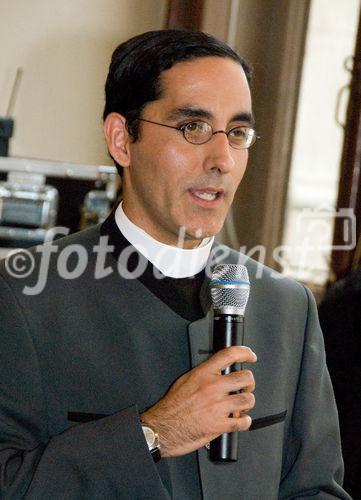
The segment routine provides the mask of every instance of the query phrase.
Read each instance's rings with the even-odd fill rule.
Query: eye
[[[248,137],[250,129],[246,127],[238,127],[231,129],[229,132],[229,136],[230,136],[237,139],[245,139]]]
[[[210,126],[205,122],[201,121],[193,121],[188,123],[187,123],[182,126],[181,129],[188,133],[195,134],[207,134],[209,131]]]
[[[227,133],[230,145],[236,148],[244,149],[245,148],[249,148],[256,140],[256,133],[254,129],[250,127],[244,126],[240,126],[232,129]]]

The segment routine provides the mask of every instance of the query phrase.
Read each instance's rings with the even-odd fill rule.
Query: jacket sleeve
[[[58,435],[49,435],[46,403],[36,352],[33,345],[26,318],[7,284],[0,278],[0,499],[12,500],[27,499],[31,500],[54,499],[66,499],[70,500],[107,498],[170,499],[161,481],[155,464],[148,451],[140,425],[137,409],[133,406],[102,419],[73,426]]]
[[[323,338],[319,323],[315,301],[311,293],[306,289],[308,304],[308,312],[301,368],[289,434],[286,439],[287,444],[285,452],[279,498],[286,499],[309,498],[326,500],[331,499],[348,499],[352,498],[342,489],[343,469],[337,411],[332,387],[326,365]]]

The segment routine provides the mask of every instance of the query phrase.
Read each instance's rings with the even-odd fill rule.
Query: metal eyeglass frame
[[[240,150],[244,149],[248,149],[261,137],[256,135],[256,131],[252,127],[244,126],[240,126],[234,127],[227,132],[222,130],[214,131],[213,130],[212,126],[202,120],[193,120],[182,125],[178,127],[165,124],[142,118],[137,118],[137,120],[173,129],[182,132],[183,136],[184,136],[185,140],[191,144],[198,145],[204,144],[210,141],[214,135],[220,133],[224,133],[227,137],[229,145],[235,149],[239,149]],[[212,132],[212,134],[205,141],[201,142],[193,142],[189,140],[186,136],[186,126],[192,123],[196,123],[201,122],[207,124]],[[228,138],[230,133],[234,130],[240,128],[245,128],[254,132],[254,134],[252,138],[252,142],[248,146],[244,147],[238,147],[230,143]]]

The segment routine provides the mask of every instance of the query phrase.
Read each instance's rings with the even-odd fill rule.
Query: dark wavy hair
[[[119,45],[113,53],[105,87],[105,106],[103,114],[103,121],[112,112],[120,113],[126,118],[128,130],[135,142],[139,138],[139,119],[146,104],[160,98],[162,94],[160,78],[162,72],[169,69],[178,62],[211,56],[230,58],[241,65],[250,84],[251,70],[248,64],[233,50],[227,45],[211,35],[201,32],[195,32],[169,29],[165,30],[151,31],[138,35]],[[119,165],[115,164],[120,172]]]

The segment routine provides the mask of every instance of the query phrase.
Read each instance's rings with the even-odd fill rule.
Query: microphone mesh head
[[[212,280],[210,283],[213,306],[220,314],[234,314],[243,315],[248,301],[250,290],[250,286],[248,274],[246,267],[244,265],[236,264],[221,264],[216,266],[212,275]]]

